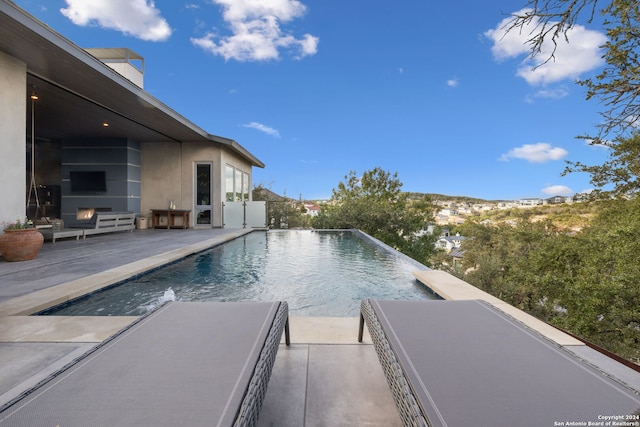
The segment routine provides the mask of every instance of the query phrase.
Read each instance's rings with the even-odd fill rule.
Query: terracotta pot
[[[21,261],[34,259],[43,245],[44,239],[43,235],[34,227],[29,229],[13,230],[5,230],[4,234],[0,235],[0,251],[4,259],[11,262],[16,261]]]

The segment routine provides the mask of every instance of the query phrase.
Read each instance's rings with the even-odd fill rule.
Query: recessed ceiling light
[[[108,127],[110,126],[108,122],[103,122],[102,126],[104,127]]]

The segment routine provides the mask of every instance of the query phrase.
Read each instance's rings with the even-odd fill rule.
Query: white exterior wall
[[[19,217],[23,218],[26,213],[26,194],[27,190],[26,171],[26,126],[25,119],[27,111],[26,65],[12,57],[0,52],[0,146],[2,154],[0,158],[0,182],[4,184],[0,185],[0,223],[14,221]]]
[[[141,88],[144,88],[144,78],[143,73],[132,65],[128,63],[124,62],[110,62],[104,61],[107,66],[108,66]]]
[[[169,205],[169,201],[173,201],[178,209],[194,210],[194,195],[195,187],[194,178],[195,166],[197,162],[208,162],[212,164],[213,186],[213,227],[222,227],[222,205],[225,195],[225,165],[229,164],[252,175],[252,169],[251,164],[221,147],[212,144],[183,142],[185,143],[142,143],[141,148],[141,213],[145,216],[151,216],[151,209],[166,209]],[[192,214],[190,226],[194,226],[195,218]]]

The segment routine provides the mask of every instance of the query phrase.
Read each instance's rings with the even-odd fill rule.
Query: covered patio
[[[224,219],[225,202],[251,203],[252,168],[266,166],[235,140],[212,134],[193,123],[145,90],[143,84],[144,58],[126,48],[83,49],[7,0],[0,0],[0,91],[2,98],[0,109],[0,142],[6,151],[0,161],[0,179],[7,184],[2,189],[3,204],[0,208],[0,223],[14,221],[18,216],[46,222],[62,218],[66,227],[80,223],[95,211],[131,212],[149,218],[153,209],[166,209],[170,206],[191,213],[188,226],[206,228],[230,226],[237,223],[230,212]]]

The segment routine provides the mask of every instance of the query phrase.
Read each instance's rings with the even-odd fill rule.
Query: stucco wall
[[[140,213],[140,143],[123,138],[113,139],[87,139],[62,140],[61,155],[62,162],[61,171],[62,217],[66,224],[76,225],[78,208],[108,209],[114,211],[128,211],[136,213]],[[85,171],[104,172],[106,180],[106,191],[73,191],[70,179],[70,172]]]
[[[163,209],[168,208],[170,200],[174,202],[177,209],[194,210],[194,173],[196,162],[208,162],[212,164],[213,184],[213,227],[222,227],[222,203],[225,193],[224,184],[224,169],[226,164],[230,164],[251,174],[251,165],[239,157],[220,146],[210,144],[182,142],[184,143],[143,143],[141,149],[141,211],[143,215],[150,216],[150,209]],[[194,218],[192,214],[190,227],[194,225]]]
[[[4,222],[15,221],[17,217],[24,217],[26,210],[26,194],[27,190],[26,169],[26,126],[25,119],[27,111],[26,70],[25,64],[1,52],[0,53],[0,146],[2,154],[0,158],[0,217],[0,225]]]
[[[168,208],[170,200],[174,201],[178,208],[182,209],[181,192],[181,145],[176,143],[141,143],[141,214],[150,217],[150,210]]]

